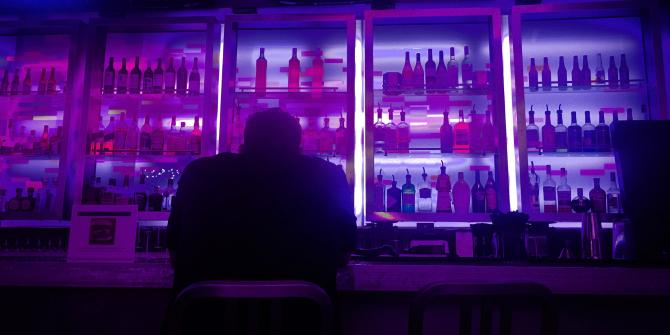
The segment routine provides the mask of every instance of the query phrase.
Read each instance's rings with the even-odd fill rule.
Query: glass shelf
[[[163,153],[176,153],[173,155],[165,155],[139,154],[135,151],[131,152],[130,151],[118,152],[117,150],[116,154],[94,155],[87,155],[87,159],[94,159],[98,162],[126,162],[130,163],[137,162],[164,163],[168,163],[189,162],[200,157],[201,156],[191,155],[187,152],[167,151]]]
[[[610,88],[608,84],[594,84],[588,89],[575,89],[571,86],[568,86],[563,89],[553,82],[550,90],[546,90],[540,85],[537,90],[531,90],[531,88],[527,86],[524,87],[524,93],[533,95],[538,94],[577,94],[600,93],[638,93],[646,89],[645,81],[641,80],[631,80],[629,88],[624,88],[618,87],[614,88]]]
[[[43,161],[57,161],[60,159],[60,155],[49,155],[29,154],[14,153],[10,154],[0,154],[0,159],[10,163],[15,164],[18,162]]]
[[[337,87],[323,87],[319,88],[305,87],[293,88],[289,89],[288,87],[266,87],[266,91],[264,94],[292,94],[301,93],[323,93],[327,94],[338,93],[345,93],[347,92]],[[238,86],[235,91],[238,93],[257,93],[255,87],[242,87]]]
[[[370,212],[367,217],[368,221],[377,222],[392,222],[401,221],[424,222],[490,222],[490,213],[469,213],[465,214],[449,213],[418,213],[420,212],[412,213],[390,212]]]
[[[530,218],[529,219],[530,222],[581,222],[583,218],[583,213],[529,213]],[[616,214],[604,213],[602,217],[602,222],[612,222],[622,215],[620,214]]]
[[[450,153],[428,152],[412,152],[412,148],[409,153],[390,153],[386,154],[376,153],[374,157],[374,161],[375,165],[400,165],[431,164],[429,165],[440,164],[442,160],[446,164],[458,160],[490,160],[494,158],[496,154],[492,153],[479,154],[463,153]]]
[[[555,157],[560,158],[562,157],[577,158],[605,157],[608,158],[614,156],[612,152],[529,152],[528,154],[529,158],[534,157],[540,158],[545,157]]]
[[[433,97],[456,96],[480,96],[482,95],[487,96],[492,94],[492,89],[488,87],[480,88],[472,88],[456,87],[458,88],[442,89],[430,89],[434,92],[428,92],[424,89],[420,90],[407,90],[390,94],[385,93],[383,89],[374,89],[375,96],[379,96],[388,99],[396,97]]]

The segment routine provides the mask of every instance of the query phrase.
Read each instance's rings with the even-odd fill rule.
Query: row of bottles
[[[318,124],[318,119],[314,117],[307,117],[307,125],[302,132],[302,150],[306,153],[320,153],[330,155],[335,154],[341,156],[347,156],[349,149],[349,141],[347,129],[345,126],[345,118],[341,116],[339,119],[339,127],[334,131],[330,126],[330,118],[326,116],[323,120],[323,127],[319,129]]]
[[[187,94],[195,96],[200,94],[200,75],[198,69],[198,57],[194,58],[191,72],[189,74],[186,67],[186,57],[181,57],[181,64],[179,68],[175,70],[174,63],[174,58],[169,58],[167,69],[164,71],[162,67],[162,59],[158,57],[156,69],[152,69],[150,60],[147,64],[144,74],[140,69],[140,58],[136,55],[134,66],[129,73],[126,66],[126,58],[122,58],[122,64],[120,70],[116,71],[114,65],[114,58],[110,57],[108,67],[104,70],[103,87],[103,94],[124,94],[128,93],[133,94],[156,94],[163,93],[170,94],[187,95]]]
[[[577,198],[572,199],[572,190],[568,182],[566,168],[561,168],[560,173],[560,183],[558,186],[551,176],[553,172],[550,165],[546,165],[546,176],[540,187],[540,177],[536,174],[535,167],[532,161],[529,178],[530,186],[530,207],[529,212],[534,213],[544,212],[545,213],[572,213],[575,207],[570,203],[576,200],[583,201],[583,188],[577,188]],[[600,185],[600,178],[593,178],[594,186],[589,192],[590,207],[593,212],[602,213],[610,213],[617,214],[622,212],[620,197],[620,191],[617,185],[615,172],[610,172],[610,186],[607,191],[603,190]],[[542,198],[540,198],[540,188],[542,189]]]
[[[412,175],[407,171],[404,184],[399,188],[393,174],[390,188],[385,185],[382,170],[380,170],[374,189],[375,199],[374,210],[378,212],[398,212],[411,213],[418,212],[429,213],[433,212],[444,213],[456,213],[460,214],[494,212],[497,208],[497,189],[492,170],[488,172],[488,178],[484,185],[480,182],[480,170],[475,170],[475,182],[471,189],[465,179],[464,172],[459,172],[457,181],[452,186],[450,178],[446,173],[446,167],[442,164],[434,189],[424,167],[418,186],[412,183]],[[433,208],[433,199],[436,199],[436,206]]]
[[[445,153],[492,153],[496,151],[496,141],[495,128],[491,119],[491,113],[487,110],[484,115],[477,113],[474,105],[470,113],[470,122],[466,122],[463,109],[459,111],[459,121],[452,127],[449,121],[449,111],[443,112],[443,123],[440,129],[440,152]],[[400,115],[400,122],[396,125],[394,121],[394,108],[389,105],[388,112],[389,122],[385,124],[382,119],[382,108],[378,105],[377,114],[377,121],[374,126],[374,141],[375,153],[410,153],[410,126],[406,121],[406,113],[401,108]]]
[[[62,147],[63,133],[62,125],[58,127],[55,132],[51,130],[48,125],[44,125],[41,135],[38,135],[36,130],[33,129],[28,132],[26,126],[22,126],[18,127],[14,119],[7,120],[7,128],[0,132],[0,154],[13,154],[48,155],[59,155]]]
[[[433,58],[433,50],[428,48],[428,59],[425,64],[425,70],[421,60],[421,54],[417,52],[414,68],[411,64],[409,51],[405,52],[405,60],[401,75],[401,86],[404,91],[409,92],[413,91],[419,93],[425,92],[430,93],[434,93],[438,90],[451,89],[459,87],[466,88],[472,88],[474,83],[474,76],[473,65],[470,58],[469,47],[465,45],[464,50],[464,57],[461,63],[461,81],[459,85],[459,66],[455,58],[455,51],[454,47],[449,48],[450,58],[445,66],[443,50],[439,50],[439,60],[437,66]]]
[[[172,207],[172,203],[176,194],[175,179],[172,177],[168,179],[166,187],[162,188],[158,185],[152,186],[147,185],[147,176],[143,171],[139,176],[139,180],[137,184],[131,185],[131,175],[124,175],[122,185],[117,185],[117,178],[109,178],[107,184],[103,186],[103,181],[101,177],[92,177],[90,182],[85,187],[82,202],[86,204],[125,205],[137,205],[139,211],[152,211],[156,212],[165,211],[170,211]]]
[[[597,66],[595,72],[595,78],[589,66],[587,55],[583,55],[582,62],[582,66],[580,69],[578,56],[573,56],[573,63],[571,73],[571,86],[573,90],[590,89],[593,83],[600,85],[606,85],[610,88],[630,88],[629,70],[626,61],[625,54],[621,54],[619,67],[617,68],[614,56],[610,56],[607,77],[603,66],[602,56],[599,52],[597,55]],[[550,91],[552,88],[552,72],[549,65],[548,57],[544,57],[542,67],[540,71],[542,87],[543,91]],[[566,90],[568,86],[568,75],[563,56],[559,56],[559,67],[557,71],[557,82],[559,90]],[[528,76],[529,87],[531,91],[537,91],[539,87],[538,72],[535,61],[535,58],[531,58]]]
[[[149,114],[145,115],[143,127],[139,128],[137,116],[134,116],[131,122],[126,121],[125,113],[121,113],[118,122],[114,116],[110,117],[108,125],[104,126],[100,115],[98,131],[89,135],[87,148],[90,154],[110,154],[114,153],[125,154],[146,154],[163,155],[186,154],[200,155],[201,151],[202,134],[199,116],[195,116],[193,130],[187,131],[185,122],[181,122],[178,130],[176,116],[172,116],[170,129],[166,132],[163,128],[161,116],[157,114],[152,127]]]
[[[26,68],[23,80],[20,79],[20,69],[16,68],[10,83],[10,76],[9,69],[5,68],[4,70],[4,74],[0,83],[0,96],[15,95],[30,95],[33,91],[33,82],[31,78],[31,68]],[[40,78],[37,84],[37,94],[53,94],[57,92],[56,75],[56,71],[54,67],[52,67],[49,75],[47,78],[47,69],[42,67]]]
[[[33,187],[27,187],[25,194],[23,188],[16,188],[14,197],[10,197],[6,188],[0,186],[0,212],[14,213],[21,212],[42,213],[54,210],[54,200],[56,192],[57,182],[56,178],[44,178],[37,188]]]
[[[298,57],[298,48],[292,48],[292,55],[288,63],[288,70],[287,87],[289,92],[300,92],[301,61]],[[265,95],[267,88],[267,60],[265,57],[265,48],[260,48],[260,54],[256,61],[255,86],[255,91],[257,95]],[[324,87],[324,61],[322,58],[321,51],[317,50],[313,57],[310,71],[311,77],[311,87],[313,91],[322,91]]]
[[[590,111],[584,111],[585,124],[581,126],[577,123],[577,111],[571,111],[571,123],[567,128],[563,123],[563,112],[560,105],[556,112],[558,125],[554,126],[551,121],[551,112],[547,104],[545,112],[545,123],[540,132],[539,128],[535,123],[535,112],[532,105],[528,114],[528,124],[526,130],[526,139],[529,152],[607,152],[611,151],[610,127],[605,120],[605,114],[603,110],[599,111],[598,125],[593,125],[591,122]],[[633,120],[633,113],[631,108],[627,108],[627,120]],[[612,122],[618,121],[618,113],[612,113]],[[646,113],[646,106],[642,105],[642,113]]]

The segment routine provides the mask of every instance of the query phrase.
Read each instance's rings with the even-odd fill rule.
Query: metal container
[[[601,241],[602,235],[601,215],[599,213],[587,212],[589,213],[584,213],[582,222],[581,233],[581,251],[582,259],[588,260],[591,259],[595,260],[603,258]]]

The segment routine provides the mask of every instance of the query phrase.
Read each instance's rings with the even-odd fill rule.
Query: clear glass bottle
[[[397,137],[398,153],[409,153],[410,143],[410,129],[409,125],[406,121],[406,116],[404,110],[401,109],[400,114],[400,122],[397,127]]]
[[[561,168],[560,185],[556,188],[557,193],[558,213],[571,213],[571,198],[572,200],[571,192],[571,188],[568,184],[567,179],[567,172],[565,168]]]
[[[609,126],[605,122],[605,117],[604,112],[602,109],[599,113],[599,122],[596,127],[595,134],[597,151],[603,152],[607,152],[611,150],[610,139],[610,133]]]
[[[557,71],[558,86],[559,90],[563,90],[561,91],[567,90],[567,82],[568,84],[567,75],[567,70],[565,65],[564,58],[565,57],[561,56],[559,58],[559,67]]]
[[[576,111],[571,111],[571,123],[568,129],[568,134],[567,138],[568,146],[568,152],[578,152],[582,151],[582,127],[577,124]]]
[[[122,64],[121,68],[118,73],[117,88],[117,94],[126,94],[128,90],[128,72],[126,63],[126,59],[124,56],[122,59]]]
[[[470,146],[469,141],[470,137],[469,132],[469,124],[465,122],[464,118],[464,114],[463,110],[459,110],[459,122],[455,125],[453,130],[454,136],[454,152],[459,153],[470,153]]]
[[[582,143],[583,147],[583,151],[588,152],[593,152],[597,150],[596,143],[596,131],[595,126],[591,123],[590,116],[590,111],[585,111],[585,123],[582,128],[583,134],[583,141]]]
[[[480,171],[476,169],[475,174],[475,181],[471,190],[472,204],[472,213],[484,213],[486,210],[486,195],[484,187],[481,183],[480,176]]]
[[[587,55],[583,55],[583,59],[582,64],[583,62],[582,71],[582,86],[586,89],[590,89],[592,85],[591,84],[591,71],[589,67]]]
[[[459,172],[457,181],[453,187],[453,192],[454,212],[458,214],[465,214],[469,213],[470,207],[470,188],[468,184],[464,179],[464,172]]]
[[[531,91],[537,91],[538,89],[538,74],[535,62],[535,58],[531,58],[530,61],[530,67],[528,76],[529,80],[529,87]]]
[[[440,174],[437,179],[436,187],[437,193],[437,197],[436,212],[447,213],[451,213],[452,211],[451,202],[452,204],[451,190],[451,186],[450,177],[446,173],[446,168],[443,161],[440,170]]]
[[[447,109],[443,113],[443,123],[440,129],[440,141],[441,153],[453,153],[453,139],[454,141],[453,129],[449,122],[449,113]]]
[[[421,62],[420,53],[416,53],[416,57],[415,66],[413,72],[413,81],[414,87],[417,93],[422,93],[424,89],[424,72],[423,67]]]
[[[415,185],[411,181],[411,175],[407,169],[406,179],[406,183],[402,186],[402,212],[407,213],[414,213],[416,210],[415,202],[416,194],[416,189]]]
[[[429,212],[427,213],[433,212],[432,189],[430,181],[427,179],[428,175],[423,167],[422,179],[418,186],[419,192],[418,191],[417,208],[418,212]]]
[[[605,73],[603,65],[602,56],[599,52],[597,56],[598,63],[596,69],[596,83],[599,84],[604,84],[606,79],[605,78]]]
[[[526,128],[526,140],[527,144],[528,152],[540,152],[541,146],[539,128],[535,123],[534,118],[534,114],[533,105],[531,105],[531,109],[528,113],[528,124]]]
[[[385,145],[385,128],[386,126],[383,121],[382,117],[383,111],[380,105],[378,105],[377,112],[377,120],[374,126],[374,134],[373,132],[374,139],[374,143],[375,153],[379,154],[384,153]]]
[[[126,122],[126,117],[125,113],[120,113],[120,120],[116,124],[114,133],[114,137],[113,150],[118,153],[123,152],[126,148],[126,140],[128,132],[128,125]]]
[[[394,175],[392,175],[392,181],[391,186],[387,190],[386,202],[387,206],[387,212],[401,212],[402,206],[402,191],[397,186],[397,182],[395,179]]]
[[[589,193],[589,197],[591,201],[592,207],[592,211],[596,213],[606,213],[606,193],[600,186],[600,178],[594,178],[594,187]]]
[[[387,153],[396,153],[398,149],[398,144],[397,125],[393,122],[394,115],[394,111],[392,107],[389,107],[388,112],[389,117],[389,121],[385,128],[385,148]]]
[[[582,88],[582,80],[583,76],[582,72],[579,67],[579,63],[578,56],[574,55],[576,56],[573,56],[573,63],[571,72],[572,88],[574,90],[578,90]]]
[[[546,177],[543,183],[543,195],[544,213],[557,213],[557,203],[556,184],[551,175],[551,165],[546,165]]]
[[[469,89],[473,87],[474,80],[474,76],[473,65],[469,53],[469,47],[464,45],[464,56],[463,60],[461,64],[461,78],[464,89]]]
[[[607,212],[610,213],[617,214],[622,213],[620,194],[620,191],[617,185],[616,176],[615,172],[610,172],[610,186],[607,191]]]
[[[448,88],[456,88],[458,85],[458,65],[455,59],[455,51],[454,47],[450,47],[450,59],[447,64],[447,80]]]
[[[539,183],[540,185],[540,179],[535,170],[534,164],[531,160],[531,167],[529,177],[530,202],[529,212],[534,213],[540,213],[540,203],[539,192],[540,188]]]
[[[425,81],[426,89],[428,93],[433,93],[436,86],[436,64],[433,59],[432,49],[428,49],[428,59],[425,65]]]
[[[376,181],[374,187],[374,211],[379,212],[385,212],[386,196],[386,188],[383,182],[383,177],[382,170],[381,168],[377,176]]]
[[[548,56],[543,58],[542,80],[542,86],[544,91],[548,91],[551,90],[551,71],[548,60]]]
[[[551,122],[551,112],[546,104],[545,117],[545,123],[542,128],[542,147],[544,152],[556,152],[556,138],[555,140],[556,134],[555,128]]]

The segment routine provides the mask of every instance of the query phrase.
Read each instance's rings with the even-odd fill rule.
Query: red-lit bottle
[[[459,153],[470,153],[470,146],[469,139],[470,141],[469,128],[469,124],[465,122],[463,110],[459,110],[459,121],[454,127],[454,152]]]
[[[317,93],[323,91],[324,83],[324,62],[321,56],[321,51],[322,50],[318,49],[315,56],[313,57],[312,64],[312,89]]]
[[[195,116],[194,124],[194,128],[191,133],[190,138],[190,150],[193,155],[200,155],[201,153],[202,132],[200,128],[200,116]]]
[[[42,135],[40,139],[40,148],[39,152],[42,153],[48,153],[50,148],[49,143],[49,129],[48,125],[44,125]]]
[[[267,82],[267,61],[264,56],[265,48],[260,48],[260,54],[256,62],[255,87],[255,91],[258,96],[264,96],[266,92]]]
[[[449,113],[446,109],[443,115],[443,123],[440,129],[440,137],[441,153],[453,153],[453,144],[454,138],[453,129],[449,122]]]
[[[300,65],[300,61],[297,55],[297,48],[292,48],[292,56],[289,61],[288,85],[289,92],[299,92],[300,82],[300,74],[301,70]]]
[[[437,179],[436,187],[437,193],[437,199],[436,212],[447,213],[451,213],[452,211],[451,202],[452,204],[451,191],[451,184],[449,176],[446,173],[446,168],[443,162],[440,168],[440,174]]]

